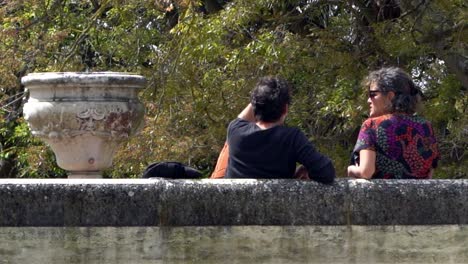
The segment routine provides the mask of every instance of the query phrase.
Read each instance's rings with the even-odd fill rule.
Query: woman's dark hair
[[[421,102],[421,91],[414,83],[408,74],[400,68],[394,67],[386,67],[370,73],[365,80],[365,85],[368,90],[372,83],[375,83],[378,90],[382,91],[383,93],[387,93],[391,91],[395,93],[395,96],[393,97],[390,112],[398,112],[412,114],[416,112],[420,102]]]
[[[288,83],[284,79],[277,77],[267,76],[269,77],[262,77],[257,83],[253,91],[252,90],[250,101],[253,107],[254,114],[257,120],[268,122],[274,122],[278,120],[284,112],[286,105],[291,103],[291,98],[289,92],[290,88]]]

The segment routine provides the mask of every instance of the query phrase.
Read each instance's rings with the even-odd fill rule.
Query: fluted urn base
[[[47,138],[43,138],[56,154],[57,165],[69,171],[69,178],[102,178],[101,171],[112,166],[112,158],[119,145],[124,140],[116,138],[113,138],[109,136],[92,134],[89,131],[82,134],[68,137],[64,137],[60,140]]]

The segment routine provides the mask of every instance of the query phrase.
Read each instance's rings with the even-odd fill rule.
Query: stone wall
[[[174,180],[152,179],[94,180],[62,179],[58,180],[0,179],[0,264],[43,263],[55,264],[176,263],[270,263],[274,264],[295,263],[468,263],[468,180],[383,181],[339,180],[332,185],[290,180]]]
[[[405,225],[468,224],[468,180],[340,180],[331,185],[324,185],[317,182],[289,180],[177,180],[151,179],[95,180],[61,179],[51,180],[1,179],[0,184],[0,226],[225,226],[248,225]]]
[[[395,263],[427,263],[468,263],[468,227],[453,225],[435,225],[427,226],[413,225],[411,226],[235,226],[173,227],[0,227],[0,264],[91,264],[157,264],[161,263],[176,264],[196,263],[205,264],[247,264],[268,263],[272,264],[319,263],[354,263],[358,264]]]

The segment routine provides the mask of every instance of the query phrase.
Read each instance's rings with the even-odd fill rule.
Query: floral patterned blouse
[[[430,172],[432,168],[436,168],[440,156],[431,124],[423,118],[416,115],[396,114],[390,114],[368,119],[363,123],[358,136],[358,139],[353,151],[353,159],[355,163],[359,163],[359,153],[361,149],[374,150],[376,153],[376,171],[372,178],[397,179],[426,179],[430,177]]]

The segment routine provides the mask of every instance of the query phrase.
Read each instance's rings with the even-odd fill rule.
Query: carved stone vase
[[[144,88],[146,81],[143,76],[112,72],[93,72],[89,73],[67,72],[58,72],[56,73],[32,73],[22,78],[21,82],[29,92],[29,98],[23,109],[24,116],[33,134],[46,142],[51,148],[55,154],[58,165],[69,172],[69,178],[102,178],[101,171],[111,166],[114,153],[119,145],[142,128],[144,115],[144,106],[138,99],[138,93],[140,89]]]

